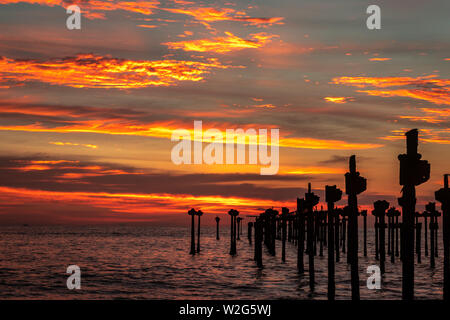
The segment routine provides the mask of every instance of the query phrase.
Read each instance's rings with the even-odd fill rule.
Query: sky
[[[324,185],[336,185],[345,191],[344,175],[348,168],[348,156],[356,155],[358,171],[368,180],[366,191],[359,196],[359,208],[371,210],[374,200],[385,199],[398,208],[397,199],[400,195],[398,154],[405,152],[404,132],[418,127],[420,140],[419,151],[431,164],[430,180],[417,188],[417,210],[422,211],[426,202],[434,200],[434,191],[442,187],[442,175],[450,172],[450,63],[449,18],[450,2],[441,0],[356,1],[269,0],[239,1],[130,0],[126,1],[0,0],[0,224],[67,224],[124,223],[188,224],[187,211],[192,207],[204,211],[203,221],[210,225],[218,214],[227,223],[227,212],[233,207],[243,215],[260,213],[264,208],[288,206],[294,212],[297,197],[303,197],[309,181],[323,206]],[[177,143],[170,136],[177,129],[193,130],[194,121],[202,121],[204,129],[279,129],[279,172],[275,175],[260,175],[261,164],[173,164],[170,153]],[[81,30],[68,30],[66,7],[75,3],[81,8]],[[375,3],[381,8],[381,30],[368,30],[366,8]],[[345,195],[337,205],[344,206],[347,200]]]

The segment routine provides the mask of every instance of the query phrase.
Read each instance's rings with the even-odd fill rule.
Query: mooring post
[[[334,252],[335,248],[334,243],[335,239],[334,230],[335,221],[334,220],[335,216],[334,207],[334,203],[342,199],[342,191],[335,186],[328,186],[328,184],[325,188],[326,199],[327,205],[327,213],[328,219],[327,223],[328,227],[328,300],[335,300],[335,269]]]
[[[342,241],[341,239],[342,245],[342,252],[345,253],[346,253],[347,243],[346,237],[347,231],[347,218],[345,215],[345,207],[342,212],[343,213],[342,224]],[[347,257],[347,261],[349,261],[349,257]]]
[[[237,220],[237,240],[240,240],[241,228],[241,221],[244,219],[240,217],[237,217],[236,222]]]
[[[395,209],[395,233],[396,231],[395,235],[396,241],[395,247],[396,253],[396,257],[399,257],[399,234],[400,228],[399,221],[400,211],[399,211]]]
[[[438,239],[439,228],[438,221],[440,215],[441,215],[439,211],[436,210],[435,213],[436,213],[435,222],[435,256],[437,259],[438,255],[439,242]]]
[[[442,215],[443,236],[444,254],[444,265],[443,270],[444,276],[444,280],[443,297],[445,301],[450,301],[450,190],[448,180],[448,173],[444,177],[444,187],[435,192],[435,199],[441,203]]]
[[[227,213],[229,214],[231,219],[230,232],[230,238],[231,242],[230,247],[230,255],[236,255],[237,252],[236,247],[236,231],[237,219],[236,219],[239,214],[240,213],[236,210],[232,209]]]
[[[421,264],[421,231],[422,223],[418,223],[420,222],[416,223],[416,229],[417,227],[416,234],[416,238],[417,258],[417,263]]]
[[[391,251],[391,227],[392,229],[391,217],[387,214],[390,212],[386,212],[388,213],[386,214],[388,219],[387,228],[388,238],[388,242],[387,249],[388,247],[387,253],[390,257]]]
[[[287,222],[289,213],[289,209],[285,207],[282,208],[282,213],[280,217],[280,219],[282,226],[282,262],[285,262],[286,260],[286,250],[287,230]]]
[[[372,210],[372,215],[373,215],[375,219],[374,222],[375,248],[375,259],[378,260],[379,260],[379,219],[376,211],[374,210]]]
[[[200,251],[200,233],[201,235],[200,230],[200,219],[203,214],[204,213],[200,210],[197,211],[198,221],[198,227],[197,232],[198,230],[197,248],[197,253],[201,252]]]
[[[429,216],[427,211],[425,211],[423,212],[424,220],[424,235],[425,245],[424,243],[425,249],[425,255],[427,258],[428,254],[428,218]]]
[[[248,238],[250,245],[252,242],[252,234],[253,222],[249,222],[248,225]]]
[[[320,198],[314,194],[311,190],[311,183],[308,183],[308,191],[305,195],[305,200],[307,212],[307,232],[308,244],[309,266],[308,265],[309,273],[309,282],[311,291],[314,291],[315,281],[314,258],[314,236],[315,238],[314,231],[314,217],[313,210],[314,206],[318,204]]]
[[[387,245],[390,247],[389,253],[391,258],[391,263],[395,263],[395,245],[394,236],[395,224],[394,219],[396,212],[395,208],[393,207],[392,207],[387,211],[387,215],[389,220],[390,227],[389,230],[391,242]]]
[[[263,231],[262,220],[261,216],[256,218],[255,223],[255,258],[258,268],[262,268],[263,267],[262,258],[262,251]]]
[[[297,248],[297,268],[299,273],[302,274],[304,273],[304,261],[303,257],[304,253],[305,229],[305,217],[304,213],[305,207],[305,200],[303,199],[297,198],[297,207],[296,216],[298,227],[298,231],[297,235],[298,239]]]
[[[433,202],[429,202],[426,206],[426,210],[427,214],[430,218],[429,228],[430,230],[430,267],[433,268],[435,267],[435,231],[436,227],[435,224],[436,214],[435,203]]]
[[[363,251],[364,257],[367,257],[367,210],[362,210],[360,214],[363,218],[363,241],[364,239],[363,247]]]
[[[385,274],[385,262],[386,258],[385,241],[385,232],[386,228],[385,219],[385,212],[389,207],[389,203],[384,200],[379,200],[374,203],[374,208],[373,213],[378,219],[379,223],[378,227],[379,239],[379,250],[380,268],[381,274]]]
[[[218,217],[215,218],[216,224],[216,240],[220,240],[219,226],[220,218]]]
[[[357,195],[365,191],[367,182],[365,178],[361,177],[359,172],[356,171],[356,158],[353,154],[349,160],[349,172],[345,173],[346,193],[348,196],[349,220],[349,239],[351,239],[349,243],[348,253],[351,257],[351,276],[352,300],[359,300],[360,298],[359,282],[358,259],[358,212]]]
[[[320,244],[319,252],[319,256],[323,257],[323,243],[324,233],[322,217],[323,217],[323,210],[322,210],[318,212],[319,214],[317,220],[318,218],[319,236],[319,246]]]
[[[192,208],[192,209],[188,211],[188,215],[192,216],[191,217],[191,244],[190,253],[191,255],[195,255],[196,252],[195,247],[195,217],[196,213],[195,209]]]
[[[342,213],[343,210],[341,209],[336,209],[334,210],[335,228],[335,249],[336,261],[337,263],[340,262],[340,217]]]
[[[405,300],[413,300],[414,296],[414,221],[416,198],[416,193],[415,186],[419,185],[427,181],[430,175],[430,165],[426,160],[421,160],[421,155],[417,153],[418,145],[418,132],[416,128],[405,133],[406,139],[407,153],[398,156],[400,163],[400,185],[402,185],[402,197],[398,199],[399,205],[402,206],[402,239],[404,242],[403,248],[402,271],[402,298]]]

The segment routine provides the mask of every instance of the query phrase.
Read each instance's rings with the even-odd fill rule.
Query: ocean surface
[[[326,299],[327,285],[327,266],[326,249],[323,257],[316,256],[316,289],[312,294],[309,289],[308,274],[301,276],[296,271],[296,246],[287,242],[287,263],[281,263],[281,242],[277,241],[276,257],[269,256],[264,247],[263,258],[264,269],[258,270],[253,259],[253,248],[247,240],[246,227],[237,246],[237,256],[229,256],[229,228],[222,227],[220,241],[215,240],[215,227],[202,227],[201,253],[194,256],[189,255],[190,242],[190,229],[185,227],[113,226],[50,226],[21,226],[17,227],[0,227],[0,299],[256,299]],[[395,264],[391,264],[388,257],[386,263],[386,274],[382,278],[382,290],[369,290],[366,286],[368,265],[378,264],[374,257],[373,240],[373,230],[369,230],[368,241],[368,257],[363,257],[361,235],[359,263],[360,267],[361,299],[401,299],[401,264],[397,257]],[[443,263],[441,234],[439,234],[439,255],[434,269],[429,267],[429,259],[422,254],[422,264],[416,264],[415,275],[415,298],[420,299],[442,299]],[[349,299],[351,294],[350,285],[350,269],[346,262],[346,256],[341,254],[341,261],[336,268],[336,299]],[[78,265],[81,269],[81,290],[69,290],[66,286],[66,268],[70,265]],[[307,259],[305,255],[305,267],[308,268]]]

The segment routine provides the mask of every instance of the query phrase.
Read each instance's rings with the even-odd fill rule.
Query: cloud
[[[165,8],[162,10],[168,11],[174,13],[192,16],[196,20],[203,24],[208,28],[211,28],[210,24],[211,22],[226,21],[231,21],[246,22],[250,25],[257,26],[261,27],[270,26],[274,24],[283,24],[284,17],[275,17],[263,18],[251,17],[247,15],[244,11],[237,11],[231,8],[223,8],[201,7],[185,7],[183,8]]]
[[[106,109],[103,114],[102,108],[82,108],[78,112],[76,107],[36,106],[31,105],[29,109],[22,104],[23,114],[18,106],[7,102],[4,106],[0,103],[0,115],[4,109],[6,114],[19,119],[23,119],[22,115],[27,115],[26,119],[31,124],[9,125],[0,125],[0,130],[9,131],[40,132],[69,133],[91,133],[115,135],[127,135],[171,139],[172,133],[179,128],[186,128],[191,134],[191,141],[194,135],[193,122],[178,120],[163,121],[157,120],[150,114],[129,110],[129,115],[121,115],[120,110]],[[355,150],[377,148],[382,146],[381,144],[361,143],[354,143],[342,140],[320,139],[293,136],[283,130],[279,142],[279,147],[317,149],[348,150]],[[249,128],[276,128],[276,126],[269,126],[262,124],[251,123],[244,125],[238,125],[226,122],[214,122],[203,124],[203,132],[210,128],[216,128],[224,132],[228,129],[234,129],[241,128],[245,130]],[[54,108],[57,114],[61,115],[63,119],[48,116]],[[37,120],[30,119],[30,115],[36,116]],[[12,110],[16,113],[11,114]]]
[[[171,174],[104,163],[31,157],[21,158],[1,157],[0,162],[0,219],[3,221],[15,213],[31,206],[31,212],[40,217],[47,214],[49,207],[56,208],[63,212],[74,207],[82,207],[84,212],[91,213],[85,219],[97,219],[101,221],[104,213],[121,213],[124,221],[134,219],[134,214],[141,214],[141,218],[147,218],[157,214],[165,214],[184,212],[191,207],[200,207],[207,213],[223,213],[232,207],[249,213],[256,212],[259,207],[281,206],[290,204],[292,206],[299,188],[276,188],[269,181],[301,181],[309,176],[294,176],[282,175],[270,177],[256,174]],[[60,213],[55,212],[52,219],[58,219]],[[107,218],[102,222],[109,222]]]
[[[334,78],[331,83],[337,84],[348,85],[360,88],[374,87],[377,88],[383,88],[383,90],[372,89],[370,90],[358,90],[358,91],[372,96],[389,97],[407,97],[415,99],[427,101],[436,104],[441,104],[450,105],[450,79],[441,79],[437,78],[437,75],[427,75],[429,76],[417,77],[347,77],[349,76]],[[386,89],[390,87],[407,87],[400,89]]]
[[[392,59],[393,58],[370,58],[369,61],[375,61],[379,62],[388,61]]]
[[[433,143],[437,144],[450,145],[450,128],[440,129],[430,129],[422,128],[419,132],[419,140],[426,143]],[[399,140],[405,140],[405,133],[411,129],[409,128],[402,128],[400,129],[392,130],[390,135],[381,137],[381,139],[392,141]]]
[[[0,0],[0,4],[8,4],[27,3],[50,7],[59,6],[66,8],[71,5],[75,4],[79,6],[83,15],[84,16],[89,19],[105,19],[105,12],[120,10],[147,15],[152,14],[159,4],[159,1],[154,0],[134,1],[124,1],[116,0],[118,1],[86,0],[73,0],[69,1],[61,0]]]
[[[4,57],[0,57],[0,82],[12,82],[16,83],[37,82],[79,88],[102,88],[131,89],[155,86],[166,86],[175,85],[179,82],[186,81],[201,81],[213,69],[225,69],[230,67],[221,64],[215,59],[209,59],[205,62],[173,60],[129,60],[91,54],[79,54],[73,57],[59,58],[47,60],[19,59],[11,59]]]
[[[206,52],[225,53],[249,48],[254,49],[262,47],[274,37],[274,35],[269,35],[265,33],[251,34],[251,40],[243,39],[229,32],[225,32],[226,37],[219,37],[211,39],[203,39],[184,41],[163,43],[163,45],[167,45],[170,49],[180,49],[186,51]]]
[[[49,144],[51,144],[59,146],[80,146],[93,149],[97,149],[98,147],[97,145],[89,144],[83,144],[68,142],[49,142]]]
[[[325,97],[324,100],[328,102],[339,104],[343,104],[349,102],[350,100],[351,102],[353,98],[351,97]]]

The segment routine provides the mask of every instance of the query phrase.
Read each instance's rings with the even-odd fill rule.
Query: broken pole
[[[418,146],[418,132],[416,128],[405,133],[407,152],[398,156],[400,163],[400,185],[402,185],[402,197],[398,199],[399,205],[402,206],[402,239],[404,243],[402,246],[403,251],[402,268],[402,299],[410,301],[414,299],[414,221],[416,198],[416,193],[415,186],[419,185],[427,181],[430,175],[430,165],[426,160],[421,160],[421,155],[417,152]]]
[[[334,244],[335,237],[334,232],[334,228],[335,222],[334,220],[335,216],[334,207],[334,203],[340,200],[342,196],[342,191],[335,186],[326,186],[325,188],[326,200],[327,204],[328,228],[328,300],[335,300],[335,277]]]

